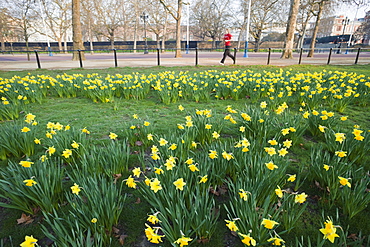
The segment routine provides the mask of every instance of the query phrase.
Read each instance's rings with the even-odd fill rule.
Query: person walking
[[[224,51],[222,60],[220,62],[221,65],[224,65],[224,62],[227,56],[229,56],[233,61],[235,64],[235,58],[230,52],[232,37],[232,36],[229,31],[229,29],[226,29],[226,34],[224,34],[224,37],[223,37],[225,45],[225,51]]]

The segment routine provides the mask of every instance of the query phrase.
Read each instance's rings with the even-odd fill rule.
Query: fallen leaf
[[[118,179],[122,177],[122,174],[113,174],[114,180],[114,185],[116,183]]]
[[[118,234],[120,230],[117,228],[113,226],[112,229],[113,233]]]
[[[140,204],[141,203],[141,199],[138,197],[135,202],[135,204]]]
[[[33,222],[35,220],[33,219],[32,219],[30,215],[27,216],[26,214],[22,213],[21,218],[17,219],[17,223],[20,224],[29,224]]]
[[[119,236],[119,241],[121,245],[124,245],[124,241],[126,237],[129,237],[127,235],[123,235],[123,234]]]

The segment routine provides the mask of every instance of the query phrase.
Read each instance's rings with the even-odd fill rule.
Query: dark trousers
[[[224,63],[225,60],[227,56],[228,56],[234,60],[232,61],[235,61],[235,57],[231,54],[230,49],[231,47],[230,46],[226,46],[225,49],[224,54],[223,52],[223,57],[221,61],[221,63]]]

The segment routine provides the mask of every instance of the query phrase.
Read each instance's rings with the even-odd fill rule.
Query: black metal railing
[[[356,54],[353,64],[358,64],[359,59],[362,52],[370,59],[370,49],[362,48],[315,48],[313,53],[317,53],[323,55],[323,53],[328,53],[326,64],[330,65],[333,54]],[[86,56],[89,52],[93,52],[95,55],[104,53],[109,54],[113,53],[114,66],[118,67],[118,60],[125,60],[122,57],[118,59],[117,53],[124,54],[132,53],[136,51],[136,53],[144,52],[144,49],[105,49],[103,50],[68,50],[67,53],[68,55],[77,51],[80,68],[83,68],[83,52]],[[250,54],[266,54],[266,64],[270,66],[272,55],[278,53],[282,53],[283,48],[267,48],[260,49],[256,52],[255,48],[251,48],[246,50]],[[58,50],[52,51],[41,51],[36,50],[32,51],[21,51],[3,52],[3,54],[10,53],[27,54],[28,56],[34,52],[38,68],[41,69],[41,64],[40,53],[47,53],[52,57],[52,53],[59,54],[57,53],[63,54],[67,52]],[[205,52],[209,52],[220,53],[224,51],[218,48],[210,49],[212,48],[203,49],[195,48],[191,48],[187,51],[193,51],[195,62],[195,66],[198,66],[200,61],[199,54],[200,51]],[[159,48],[155,49],[148,49],[148,54],[156,54],[157,62],[157,66],[161,66],[161,55],[163,50]],[[299,53],[298,64],[302,64],[303,58],[303,54],[308,52],[311,50],[308,48],[302,48],[298,49],[292,49],[292,53]],[[233,64],[237,64],[238,52],[243,52],[244,54],[245,49],[240,49],[234,48],[234,55],[235,59]],[[171,52],[175,52],[179,49],[167,49],[164,51]],[[181,51],[185,52],[185,48],[180,50],[183,50]],[[1,55],[0,57],[0,63],[1,61]],[[48,61],[42,61],[45,63]]]

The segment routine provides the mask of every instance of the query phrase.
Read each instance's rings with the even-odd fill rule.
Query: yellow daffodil
[[[97,218],[93,218],[92,220],[91,218],[91,221],[94,225],[97,221]]]
[[[249,235],[251,234],[246,235],[241,233],[237,233],[244,239],[240,240],[243,241],[241,242],[248,246],[256,246],[256,240]]]
[[[159,180],[156,178],[152,181],[151,181],[149,185],[150,185],[150,189],[154,191],[154,193],[158,193],[157,192],[162,189],[162,187]]]
[[[31,167],[32,164],[34,164],[34,162],[28,161],[21,161],[18,163],[24,167],[28,168]]]
[[[148,141],[149,140],[153,140],[153,135],[149,133],[147,136]]]
[[[140,177],[141,172],[141,168],[139,167],[137,167],[132,170],[134,176],[136,177]]]
[[[330,167],[331,166],[329,166],[325,164],[324,163],[323,168],[327,171],[328,171]]]
[[[214,139],[218,139],[220,136],[220,134],[216,132],[214,132],[213,131],[212,136]]]
[[[155,167],[154,170],[155,168],[155,173],[159,175],[164,173],[163,169]]]
[[[81,190],[81,189],[75,182],[74,185],[70,187],[72,191],[72,193],[78,195]]]
[[[292,146],[292,140],[288,140],[288,139],[284,141],[283,144],[284,147],[289,148]]]
[[[183,179],[184,178],[180,178],[178,179],[174,182],[172,183],[175,185],[176,189],[178,189],[182,191],[184,187],[186,184]]]
[[[146,121],[144,121],[143,125],[147,127],[150,125],[150,122]]]
[[[159,141],[158,141],[161,147],[162,146],[163,146],[167,144],[168,142],[168,141],[162,138],[161,137]]]
[[[271,147],[265,147],[264,150],[271,156],[276,154],[276,152],[275,148]]]
[[[110,132],[109,137],[111,140],[115,140],[118,136],[118,135],[112,132]]]
[[[227,223],[226,225],[230,230],[235,232],[238,231],[238,227],[236,226],[235,221],[233,221],[225,220],[226,224]]]
[[[288,177],[287,181],[292,182],[294,182],[296,179],[296,174],[292,175],[289,175],[289,179]]]
[[[161,222],[157,217],[156,215],[159,213],[157,211],[157,213],[153,215],[149,215],[147,219],[147,221],[151,223],[152,224],[156,224],[160,222]]]
[[[38,183],[32,179],[28,179],[23,181],[24,182],[26,186],[32,187],[34,185]]]
[[[179,246],[182,247],[186,245],[189,245],[189,242],[193,240],[193,239],[183,236],[182,237],[178,239],[173,243],[181,245]]]
[[[276,237],[274,237],[267,240],[267,241],[272,243],[272,245],[281,246],[285,241],[283,239]]]
[[[284,135],[284,136],[288,134],[289,134],[290,129],[288,128],[283,129],[281,131],[282,135]]]
[[[198,171],[199,171],[199,170],[195,164],[192,164],[187,167],[193,172]]]
[[[199,184],[202,183],[206,183],[208,180],[208,175],[206,175],[202,177],[201,178],[199,182]]]
[[[324,239],[328,239],[331,243],[334,243],[336,237],[340,237],[338,236],[340,235],[336,234],[336,229],[333,225],[332,221],[330,220],[326,220],[328,221],[324,222],[325,226],[325,228],[321,228],[320,231],[323,235],[324,233]]]
[[[347,156],[347,152],[345,151],[336,151],[335,154],[336,155],[339,157],[342,157],[340,158]]]
[[[266,228],[269,229],[273,229],[275,226],[276,225],[280,224],[279,223],[275,221],[267,219],[263,218],[265,219],[263,219],[261,224]]]
[[[21,130],[21,132],[26,133],[30,131],[31,131],[31,129],[27,127],[23,127]]]
[[[270,170],[273,170],[278,168],[278,166],[276,165],[271,161],[267,163],[265,163],[266,167]]]
[[[79,144],[77,142],[73,141],[71,145],[73,148],[78,149],[79,148]]]
[[[21,247],[34,247],[37,243],[38,240],[36,239],[31,235],[32,236],[25,236],[25,241],[20,244]]]
[[[230,160],[235,158],[233,156],[232,153],[227,153],[225,150],[222,154],[223,158],[229,161]]]
[[[217,151],[213,150],[209,150],[209,156],[208,154],[209,158],[214,159],[218,157]]]
[[[284,197],[283,196],[283,192],[279,186],[276,186],[279,188],[275,189],[275,191],[276,195],[280,198]]]
[[[173,143],[169,146],[169,148],[167,149],[173,150],[177,149],[177,144]]]
[[[340,184],[343,186],[346,186],[351,187],[351,183],[348,181],[349,180],[343,177],[338,176]]]
[[[335,137],[336,137],[335,141],[339,141],[337,142],[342,143],[345,139],[345,134],[343,133],[335,133]]]
[[[276,145],[279,143],[277,141],[273,139],[274,140],[270,140],[267,142],[271,145]]]
[[[281,148],[283,149],[278,150],[279,156],[280,156],[284,157],[287,153],[288,155],[288,152],[286,148]]]
[[[65,149],[62,154],[62,156],[66,158],[66,159],[70,157],[72,154],[72,150],[70,149]]]
[[[179,105],[178,108],[181,112],[182,111],[185,109],[182,105]]]
[[[266,108],[267,107],[267,103],[264,101],[260,103],[260,107],[262,108]]]
[[[297,194],[295,197],[295,203],[303,203],[305,202],[308,195],[304,193],[300,193],[302,194]]]

